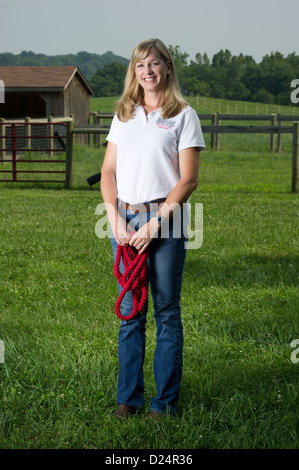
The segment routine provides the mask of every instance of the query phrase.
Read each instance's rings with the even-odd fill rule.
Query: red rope
[[[123,288],[121,293],[116,303],[115,308],[116,315],[122,320],[129,320],[139,313],[142,313],[142,310],[146,302],[148,293],[148,273],[147,264],[148,250],[147,250],[141,254],[137,253],[133,248],[128,245],[124,246],[118,245],[114,268],[114,273],[119,283]],[[129,290],[132,292],[133,300],[133,309],[130,315],[124,317],[120,312],[120,305],[125,295]],[[125,272],[121,273],[119,268],[121,260],[122,257],[125,270]]]

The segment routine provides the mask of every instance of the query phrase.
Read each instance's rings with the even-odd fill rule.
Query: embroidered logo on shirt
[[[169,129],[174,127],[176,122],[176,121],[169,120],[159,117],[159,118],[156,122],[157,126],[164,129]]]

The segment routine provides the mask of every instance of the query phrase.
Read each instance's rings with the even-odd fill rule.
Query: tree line
[[[215,98],[287,105],[290,105],[291,81],[299,76],[299,56],[292,52],[286,58],[279,52],[273,52],[264,56],[259,64],[251,56],[240,54],[234,57],[229,50],[221,50],[213,56],[211,61],[206,54],[196,54],[195,61],[187,62],[188,55],[181,53],[178,46],[171,49],[177,68],[181,86],[187,93]]]
[[[116,62],[128,66],[129,60],[123,57],[114,54],[113,52],[109,51],[101,55],[84,51],[78,52],[77,54],[55,55],[49,55],[37,53],[30,51],[23,51],[19,54],[5,53],[0,53],[0,66],[77,66],[89,82],[95,73],[106,65],[112,62]]]
[[[252,56],[240,54],[234,56],[228,49],[221,50],[210,59],[206,53],[197,53],[194,60],[189,60],[189,54],[181,51],[179,46],[169,46],[176,65],[180,85],[184,94],[204,96],[214,98],[279,104],[284,105],[290,105],[291,83],[294,79],[299,78],[299,56],[293,52],[285,57],[279,52],[272,52],[264,56],[258,64]],[[83,51],[76,54],[49,56],[24,51],[18,55],[7,53],[0,54],[0,65],[77,65],[91,84],[95,97],[108,96],[116,96],[121,94],[128,63],[128,59],[115,55],[111,50],[102,55],[88,53]]]
[[[179,46],[169,46],[175,63],[181,89],[186,95],[203,96],[214,98],[286,105],[290,105],[291,82],[299,76],[299,57],[294,52],[285,57],[279,52],[273,52],[263,57],[262,61],[258,64],[251,56],[240,54],[234,57],[229,50],[221,50],[213,56],[211,61],[206,53],[197,53],[194,60],[188,61],[189,55],[185,52],[181,52]],[[91,84],[96,96],[113,96],[121,94],[127,66],[117,63],[110,63],[97,71],[91,79]]]

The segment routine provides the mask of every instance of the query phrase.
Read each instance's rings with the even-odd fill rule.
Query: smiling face
[[[152,47],[149,52],[148,56],[144,59],[136,63],[135,70],[135,75],[138,82],[143,89],[145,93],[156,93],[165,90],[166,86],[167,77],[171,72],[171,66],[166,64],[162,56],[159,51]]]

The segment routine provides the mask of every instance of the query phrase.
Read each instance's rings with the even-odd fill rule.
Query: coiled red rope
[[[148,249],[141,254],[137,253],[133,248],[128,245],[124,246],[118,245],[114,268],[114,274],[119,283],[123,288],[121,293],[116,303],[115,308],[116,315],[122,320],[129,320],[139,313],[141,313],[146,302],[148,294],[148,269],[147,265]],[[131,314],[125,316],[121,314],[120,309],[121,302],[128,291],[132,291],[133,301],[133,308]],[[120,263],[122,258],[125,270],[124,273],[120,273]]]

